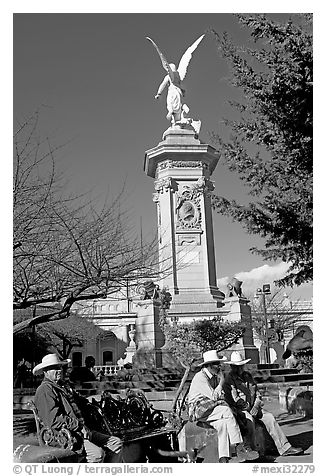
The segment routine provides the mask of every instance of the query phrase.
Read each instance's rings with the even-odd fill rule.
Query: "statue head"
[[[229,295],[228,297],[236,296],[240,297],[242,296],[242,292],[241,285],[244,283],[235,277],[233,277],[227,286],[229,290]]]

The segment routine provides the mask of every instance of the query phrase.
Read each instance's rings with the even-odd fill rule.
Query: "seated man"
[[[73,368],[73,369],[69,376],[69,379],[73,382],[79,383],[95,381],[96,377],[93,371],[93,368],[95,364],[95,358],[92,356],[87,356],[85,359],[85,366],[83,367],[77,367]]]
[[[86,427],[78,404],[83,400],[87,403],[86,399],[73,390],[69,391],[63,384],[62,377],[62,368],[68,364],[70,360],[60,360],[56,354],[48,354],[43,358],[41,363],[35,366],[33,370],[34,375],[44,372],[44,378],[41,384],[36,391],[34,402],[40,418],[45,425],[50,428],[57,431],[65,427],[82,440],[86,455],[87,461],[93,463],[102,462],[105,455],[104,446],[110,451],[110,462],[122,462],[122,441],[117,437],[92,430]]]
[[[239,421],[244,422],[245,428],[248,432],[248,436],[251,441],[252,448],[257,448],[257,444],[255,426],[255,419],[260,419],[273,439],[280,455],[285,456],[296,455],[304,451],[300,448],[296,448],[292,447],[272,414],[262,409],[263,405],[262,399],[254,379],[250,373],[245,370],[244,366],[252,359],[243,359],[240,353],[236,351],[231,354],[231,358],[229,362],[231,369],[227,375],[224,382],[223,387],[226,400],[234,412]]]
[[[189,412],[190,421],[203,422],[216,430],[218,435],[218,446],[219,462],[224,463],[228,463],[231,456],[230,445],[235,445],[239,462],[258,458],[258,453],[249,449],[244,446],[239,427],[231,410],[225,400],[222,387],[224,381],[224,377],[221,368],[221,362],[227,358],[219,356],[215,350],[211,350],[203,353],[203,361],[200,365],[201,369],[194,377],[191,383],[188,396]]]

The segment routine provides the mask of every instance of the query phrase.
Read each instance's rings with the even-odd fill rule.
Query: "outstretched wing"
[[[156,44],[150,37],[146,37],[153,45],[154,47],[157,51],[161,60],[163,67],[168,73],[170,77],[171,81],[173,81],[174,77],[174,75],[172,69],[171,69],[167,60]]]
[[[187,69],[190,61],[192,57],[192,54],[202,40],[205,35],[203,35],[197,39],[186,51],[183,55],[180,61],[178,68],[179,75],[181,80],[182,81],[186,75]]]

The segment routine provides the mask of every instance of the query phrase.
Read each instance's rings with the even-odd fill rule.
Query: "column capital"
[[[170,190],[175,191],[177,190],[177,185],[174,179],[170,177],[166,177],[166,178],[156,180],[154,184],[155,191],[158,193],[161,193],[166,192]]]

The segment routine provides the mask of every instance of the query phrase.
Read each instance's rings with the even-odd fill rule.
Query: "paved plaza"
[[[276,418],[285,434],[288,438],[292,446],[304,448],[304,453],[297,456],[290,456],[286,457],[278,456],[273,460],[277,463],[313,463],[313,419],[306,419],[296,415],[290,415],[287,413],[281,412],[277,403],[273,402],[266,402],[264,409],[272,412]]]

